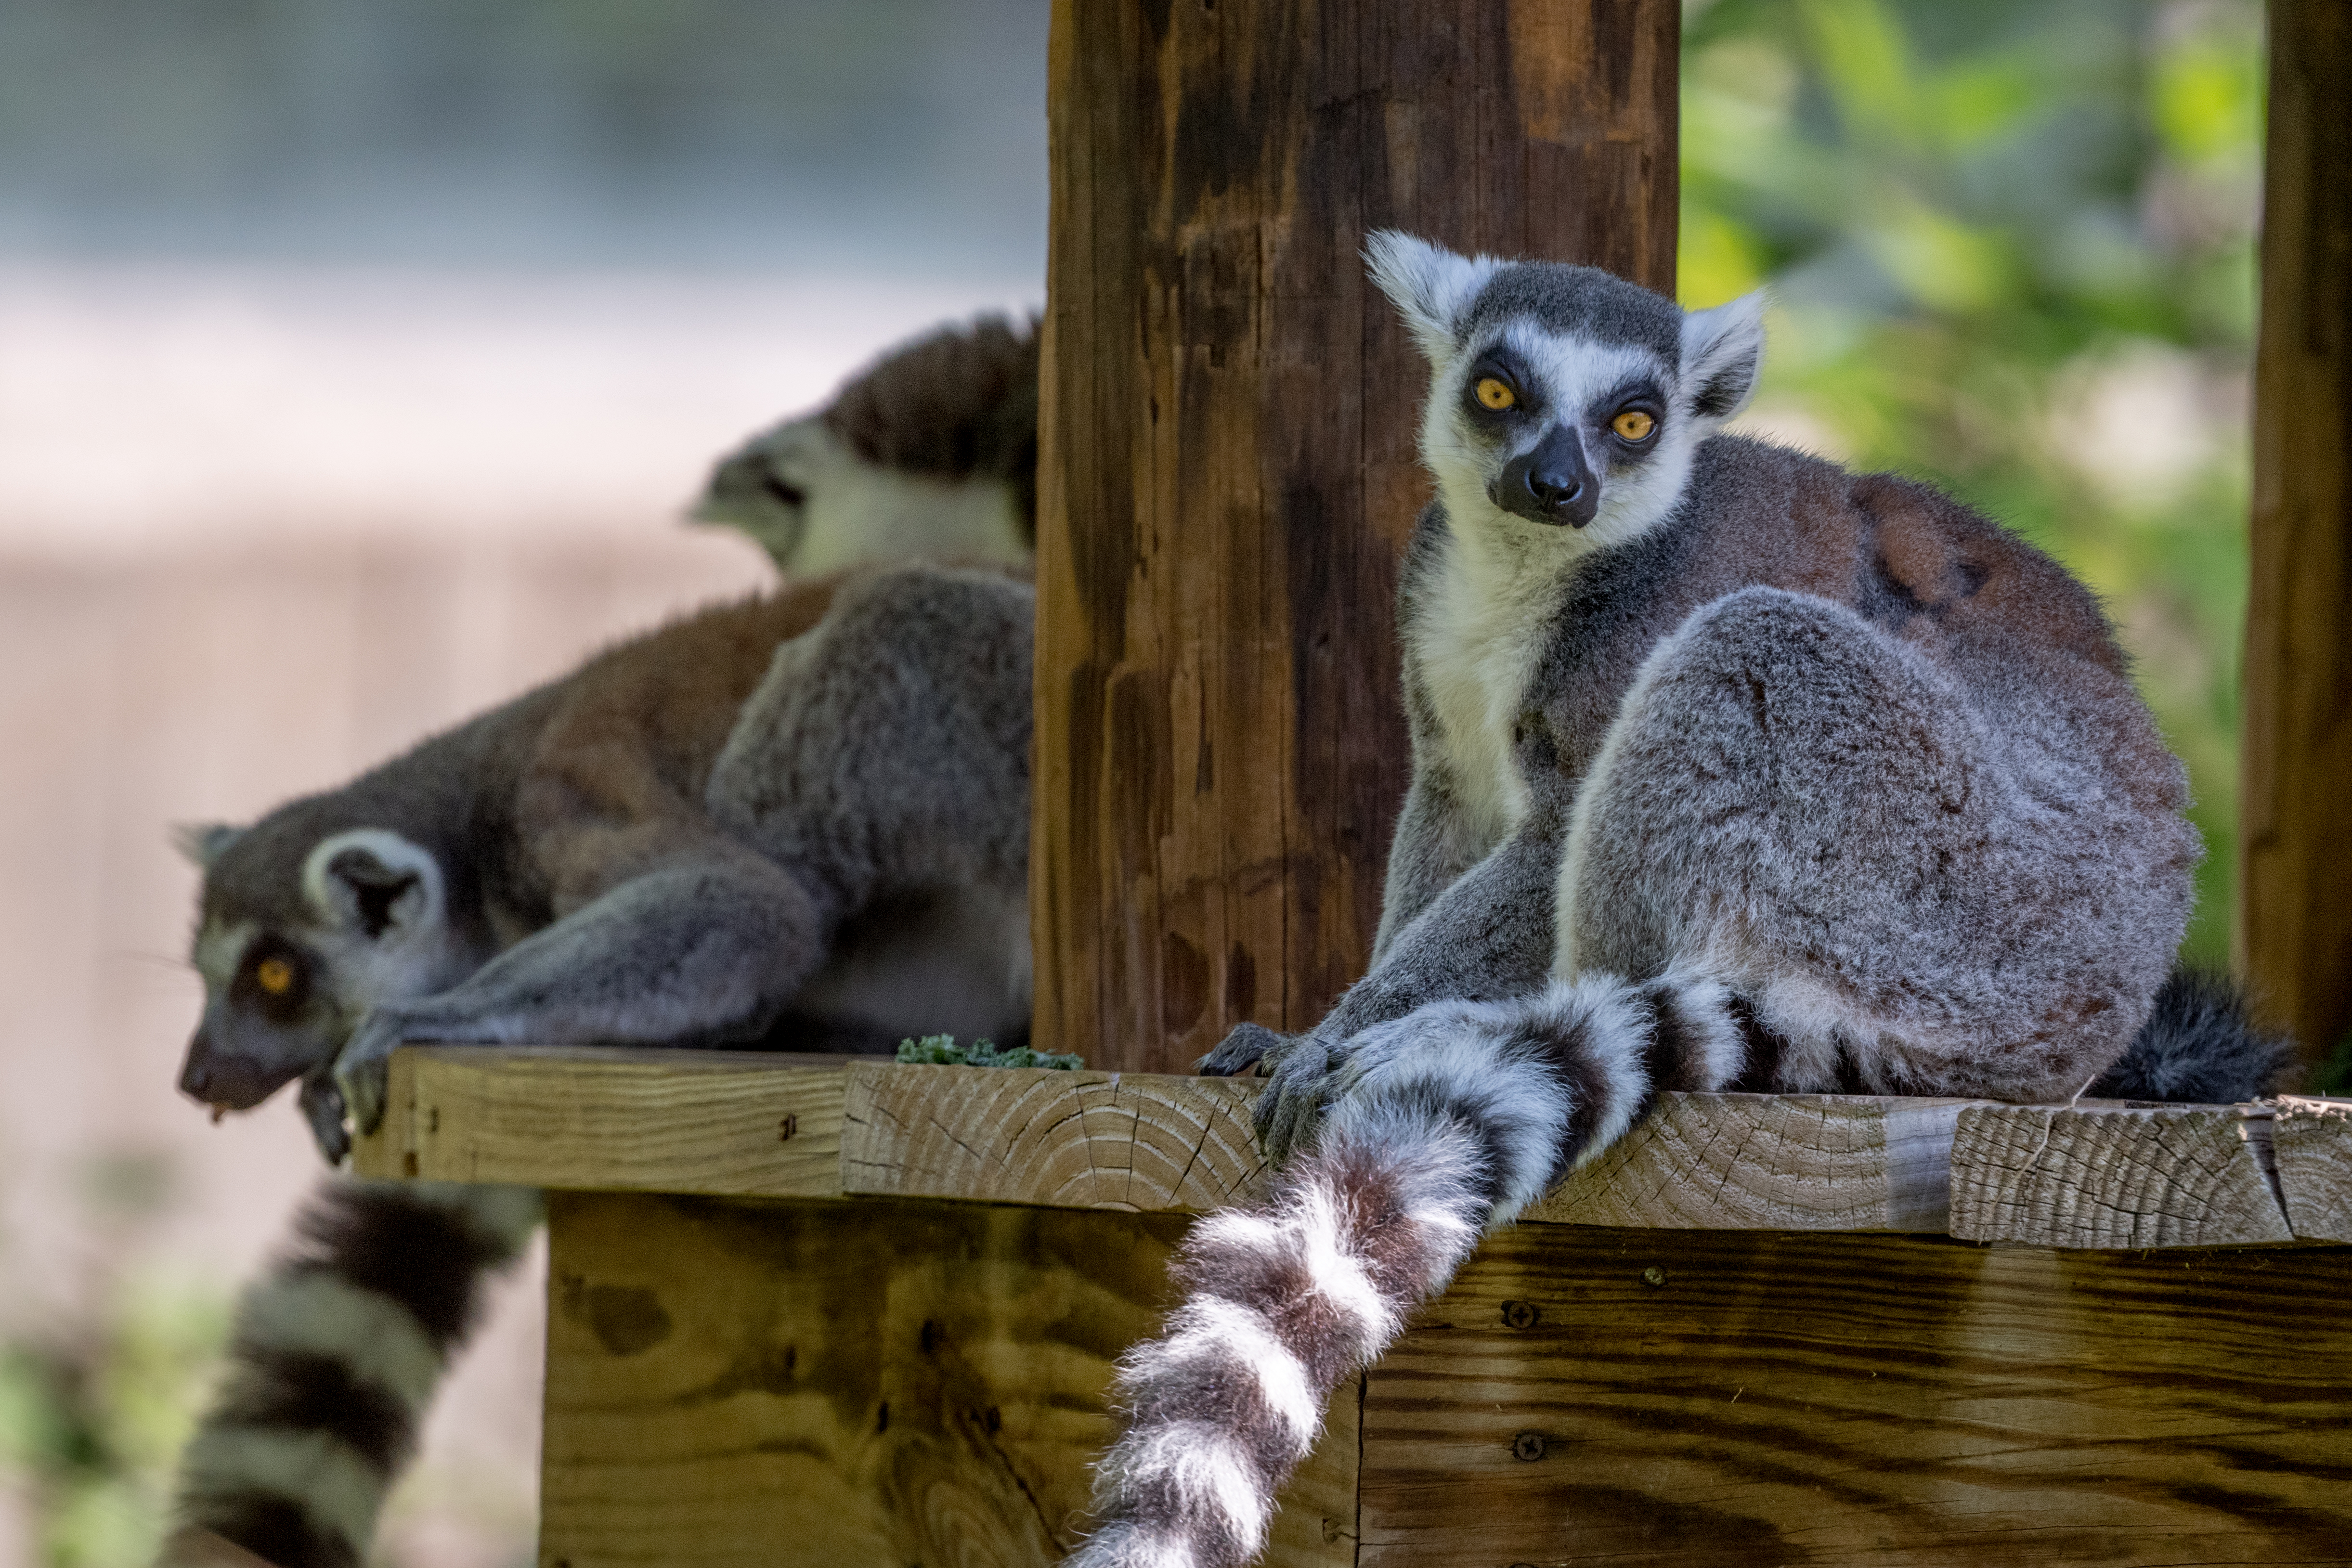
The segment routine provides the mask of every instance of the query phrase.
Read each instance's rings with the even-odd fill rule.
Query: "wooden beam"
[[[1179,1218],[887,1199],[773,1204],[635,1195],[568,1194],[552,1197],[540,1563],[574,1568],[898,1568],[905,1564],[1046,1564],[1073,1546],[1084,1526],[1091,1463],[1115,1435],[1108,1392],[1116,1356],[1158,1327],[1168,1259],[1184,1228]],[[1360,1386],[1351,1380],[1330,1404],[1325,1440],[1285,1492],[1264,1561],[1271,1568],[1352,1568]]]
[[[2352,897],[2345,896],[2352,851],[2352,10],[2336,0],[2271,0],[2268,134],[2262,248],[2261,322],[2256,363],[2250,593],[2246,637],[2243,774],[2240,803],[2242,968],[2260,998],[2296,1036],[2308,1061],[2319,1061],[2352,1030]]]
[[[2352,1534],[2352,1250],[2307,1249],[2128,1253],[1972,1247],[1939,1238],[1529,1228],[1494,1237],[1370,1375],[1363,1410],[1361,1568],[1495,1568],[1512,1563],[1629,1568],[2014,1568],[2018,1564],[2343,1563]]]
[[[2116,1103],[2087,1103],[2075,1107],[1986,1105],[1961,1111],[1952,1146],[1951,1234],[1963,1239],[2049,1247],[2103,1248],[2199,1247],[2294,1240],[2271,1169],[2271,1117],[2267,1111],[2247,1106],[2137,1106]]]
[[[1252,1191],[1265,1176],[1249,1117],[1263,1080],[902,1065],[864,1058],[790,1058],[755,1053],[572,1048],[423,1046],[396,1052],[386,1124],[354,1151],[355,1173],[375,1177],[505,1182],[554,1188],[777,1197],[930,1197],[1045,1207],[1184,1213],[1213,1209]],[[1617,1145],[1528,1211],[1530,1223],[1742,1230],[1944,1231],[1975,1239],[2077,1248],[2148,1248],[2352,1238],[2352,1102],[2287,1101],[2276,1176],[2273,1175],[2273,1107],[2011,1106],[1958,1100],[1672,1093]],[[2278,1192],[2291,1173],[2305,1217],[2292,1231]]]
[[[2352,1100],[2287,1097],[2279,1102],[2272,1134],[2277,1177],[2286,1215],[2296,1237],[2304,1240],[2352,1242]]]
[[[1370,228],[1399,225],[1462,248],[1596,262],[1671,293],[1676,204],[1677,0],[1227,0],[1210,5],[1056,0],[1048,66],[1052,209],[1042,398],[1033,896],[1038,1044],[1121,1070],[1181,1071],[1242,1019],[1293,1030],[1309,1026],[1366,967],[1407,758],[1392,615],[1396,560],[1428,486],[1412,448],[1425,369],[1365,277],[1358,252]]]

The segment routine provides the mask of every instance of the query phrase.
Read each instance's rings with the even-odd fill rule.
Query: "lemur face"
[[[1432,366],[1432,392],[1424,411],[1423,449],[1454,526],[1528,536],[1552,529],[1596,548],[1634,538],[1667,517],[1682,492],[1696,446],[1747,400],[1761,357],[1760,295],[1686,317],[1673,302],[1597,269],[1553,263],[1517,264],[1463,256],[1406,235],[1383,231],[1367,246],[1374,278],[1398,306]]]
[[[719,464],[691,513],[697,520],[735,527],[753,538],[788,574],[812,576],[866,560],[928,557],[1014,562],[1028,559],[1013,487],[1001,477],[977,474],[959,478],[889,467],[862,459],[817,414],[787,422],[758,435]]]
[[[427,851],[384,829],[360,829],[323,837],[297,862],[271,869],[271,845],[221,829],[183,840],[205,868],[207,887],[191,958],[206,986],[205,1013],[190,1041],[179,1083],[184,1092],[220,1112],[251,1109],[289,1082],[330,1067],[370,1006],[441,990],[473,967],[446,926],[440,868]],[[257,886],[276,896],[239,898],[236,893]]]

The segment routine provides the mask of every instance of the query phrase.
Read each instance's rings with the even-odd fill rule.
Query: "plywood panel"
[[[1105,1397],[1115,1357],[1156,1326],[1181,1218],[900,1200],[776,1204],[642,1196],[566,1195],[552,1199],[550,1333],[541,1563],[551,1568],[904,1568],[908,1564],[1036,1568],[1065,1552],[1081,1533],[1090,1463],[1113,1434]],[[1290,1491],[1266,1561],[1277,1568],[1339,1568],[1353,1560],[1357,1388],[1336,1400],[1328,1438]]]
[[[1369,1377],[1364,1419],[1362,1568],[1465,1568],[1606,1563],[1612,1568],[2017,1568],[2018,1564],[2345,1563],[2352,1549],[2352,1250],[2319,1249],[2116,1254],[1985,1248],[1927,1238],[1526,1229],[1494,1239]]]

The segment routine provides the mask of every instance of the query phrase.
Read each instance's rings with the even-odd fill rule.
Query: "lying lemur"
[[[998,561],[1004,569],[914,567],[823,578],[664,626],[332,791],[284,805],[247,829],[197,829],[184,841],[205,870],[194,955],[207,992],[181,1084],[216,1109],[247,1109],[299,1078],[304,1112],[331,1162],[346,1150],[345,1105],[363,1128],[380,1114],[385,1056],[400,1040],[739,1042],[825,1050],[886,1049],[908,1033],[1021,1038],[1030,1012],[1026,902],[1032,594],[1024,579],[1034,500],[998,449],[1009,408],[1034,432],[1034,337],[988,320],[904,348],[849,383],[823,414],[781,425],[719,465],[699,512],[753,531],[786,567],[926,557]],[[297,1246],[241,1299],[223,1389],[182,1459],[180,1515],[285,1568],[356,1564],[487,1277],[515,1256],[539,1219],[537,1194],[512,1188],[335,1180],[297,1218]]]
[[[1240,1564],[1261,1550],[1275,1492],[1314,1443],[1328,1390],[1377,1356],[1479,1240],[1625,1132],[1661,1089],[1966,1094],[2031,1103],[2143,1085],[2159,1060],[2232,1064],[2200,1087],[2257,1087],[2280,1057],[2227,1003],[2179,980],[2148,1026],[2189,912],[2198,839],[2181,814],[2188,795],[2092,596],[2043,554],[1937,490],[1717,432],[1750,395],[1762,349],[1759,298],[1696,313],[1593,268],[1468,258],[1387,233],[1370,242],[1372,274],[1409,323],[1433,371],[1421,442],[1438,490],[1409,548],[1401,602],[1414,776],[1394,841],[1373,967],[1312,1032],[1289,1040],[1244,1024],[1210,1057],[1207,1071],[1270,1071],[1258,1125],[1282,1175],[1265,1198],[1202,1221],[1179,1255],[1186,1301],[1119,1375],[1132,1425],[1097,1472],[1098,1533],[1071,1560],[1090,1568]],[[2140,1066],[2101,1085],[2138,1039]]]

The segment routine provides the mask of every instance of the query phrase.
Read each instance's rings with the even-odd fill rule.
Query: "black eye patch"
[[[249,945],[230,988],[231,1004],[250,1009],[278,1023],[289,1023],[299,1015],[308,1001],[311,980],[311,962],[303,950],[278,936],[265,934]]]
[[[1587,419],[1591,426],[1603,433],[1619,458],[1637,459],[1654,448],[1668,409],[1664,391],[1655,380],[1645,375],[1629,379],[1587,404]],[[1627,415],[1639,415],[1638,419],[1627,421]]]
[[[1541,415],[1544,406],[1538,382],[1515,353],[1499,346],[1483,352],[1473,363],[1462,384],[1461,403],[1476,429],[1496,435],[1528,417]],[[1480,396],[1483,382],[1500,382],[1511,393],[1510,401],[1500,409],[1489,406]]]

